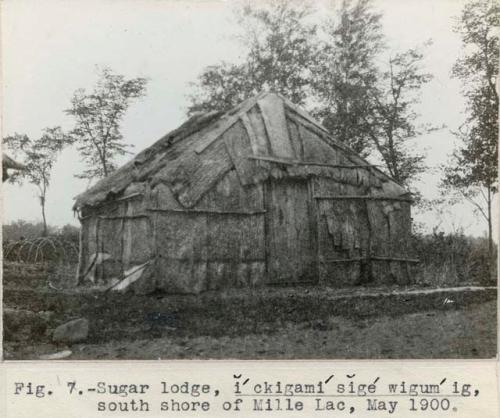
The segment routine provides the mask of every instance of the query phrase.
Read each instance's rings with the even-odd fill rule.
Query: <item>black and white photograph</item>
[[[21,360],[320,359],[491,359],[497,356],[498,132],[498,74],[500,6],[496,0],[191,0],[21,1],[2,1],[2,266],[3,360]]]

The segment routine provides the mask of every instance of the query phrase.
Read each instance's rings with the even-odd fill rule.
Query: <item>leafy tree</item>
[[[234,64],[223,62],[206,68],[193,86],[195,92],[189,96],[190,104],[188,114],[211,111],[225,111],[247,98],[252,96],[263,90],[270,89],[284,95],[297,104],[303,104],[308,96],[311,74],[310,67],[315,58],[315,45],[316,25],[307,21],[312,11],[305,3],[294,3],[284,0],[274,0],[256,5],[248,3],[238,12],[238,20],[243,29],[243,35],[240,40],[243,46],[248,51],[242,63]]]
[[[198,78],[197,84],[192,84],[196,91],[188,97],[191,103],[188,109],[188,115],[192,115],[196,113],[215,111],[225,111],[230,109],[239,103],[256,93],[248,66],[244,64],[239,65],[223,62],[219,64],[206,67]]]
[[[333,16],[326,21],[323,28],[326,36],[319,49],[317,64],[314,69],[314,88],[315,96],[319,102],[315,115],[334,136],[360,154],[365,155],[369,152],[370,142],[366,124],[366,120],[371,110],[369,96],[369,90],[374,89],[380,75],[375,61],[385,47],[380,20],[382,15],[373,10],[371,0],[359,0],[355,2],[343,0],[340,7]]]
[[[78,89],[74,94],[71,101],[71,107],[65,112],[75,118],[75,125],[70,135],[88,168],[77,177],[90,179],[105,177],[116,169],[115,160],[117,156],[125,155],[130,145],[125,144],[120,129],[120,124],[132,101],[144,96],[147,82],[145,78],[126,79],[123,75],[114,74],[108,67],[101,70],[97,84],[92,92],[88,92],[84,89]]]
[[[319,35],[317,26],[308,20],[313,10],[303,3],[295,3],[276,0],[255,6],[246,6],[240,13],[240,23],[244,28],[243,42],[249,51],[242,64],[222,63],[207,67],[199,77],[194,94],[190,96],[191,103],[188,113],[226,110],[266,88],[279,92],[299,105],[316,105],[315,114],[336,138],[364,156],[373,153],[378,154],[389,174],[397,181],[406,186],[423,171],[424,155],[413,152],[408,141],[434,128],[417,124],[418,115],[415,111],[422,86],[431,79],[431,75],[422,70],[423,53],[416,48],[397,54],[390,59],[386,71],[377,64],[385,47],[380,20],[382,16],[372,9],[372,0],[344,1],[332,17],[322,26],[323,32]]]
[[[22,158],[25,169],[14,172],[8,179],[9,182],[19,184],[26,180],[38,188],[43,224],[43,235],[46,236],[48,232],[46,216],[46,199],[51,177],[51,173],[54,165],[60,152],[68,142],[68,138],[63,133],[60,127],[46,128],[40,138],[36,140],[31,140],[27,135],[21,134],[14,134],[3,139],[5,146],[18,158]]]
[[[486,221],[488,226],[489,254],[493,256],[492,219],[492,210],[493,196],[497,192],[498,116],[499,97],[495,87],[498,70],[499,41],[496,31],[500,23],[500,6],[496,1],[476,0],[466,4],[454,30],[461,35],[464,54],[455,63],[451,74],[462,81],[462,92],[466,100],[466,120],[455,134],[462,144],[454,152],[451,162],[445,169],[445,175],[442,183],[443,193],[455,198],[459,196],[470,202]]]
[[[419,101],[422,86],[431,80],[432,76],[422,70],[421,65],[423,58],[423,53],[417,49],[410,49],[390,57],[387,70],[383,72],[376,86],[368,86],[371,109],[365,117],[365,124],[366,130],[381,158],[385,168],[394,180],[407,187],[425,169],[424,164],[425,155],[412,151],[408,142],[423,133],[427,133],[437,128],[426,125],[420,125],[416,122],[419,116],[416,112],[414,107]]]

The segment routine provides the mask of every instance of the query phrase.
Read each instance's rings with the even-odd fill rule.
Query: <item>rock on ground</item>
[[[54,330],[52,338],[54,342],[71,343],[82,342],[87,338],[89,331],[89,324],[88,320],[84,318],[73,320],[59,326]]]

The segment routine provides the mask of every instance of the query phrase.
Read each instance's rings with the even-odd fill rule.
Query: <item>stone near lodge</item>
[[[89,329],[89,324],[88,320],[84,318],[80,318],[68,322],[59,326],[54,330],[52,338],[54,342],[69,343],[75,343],[84,341],[88,337]]]

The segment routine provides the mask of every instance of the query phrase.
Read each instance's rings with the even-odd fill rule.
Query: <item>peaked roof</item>
[[[271,147],[273,158],[267,158],[275,163],[294,164],[293,150],[286,117],[293,115],[294,119],[313,132],[331,147],[343,150],[349,157],[349,163],[369,167],[369,163],[345,145],[335,140],[328,131],[308,114],[280,95],[269,92],[263,92],[247,100],[225,113],[215,112],[194,116],[179,127],[161,138],[152,145],[139,153],[130,161],[83,193],[75,198],[74,208],[97,205],[101,202],[114,196],[119,196],[133,183],[149,181],[153,184],[164,183],[168,184],[179,202],[186,207],[192,207],[204,192],[216,182],[229,169],[235,167],[241,179],[249,181],[259,177],[255,172],[256,165],[249,168],[247,160],[253,158],[265,160]],[[238,126],[242,126],[250,143],[249,155],[242,156],[240,151],[233,149],[228,138],[223,141],[216,141],[231,129],[233,136],[239,136],[239,130],[233,131]],[[374,173],[378,181],[391,183],[393,195],[402,195],[408,192],[386,174],[373,167],[369,171]],[[251,120],[255,121],[255,109],[258,109],[259,116],[263,121],[264,128],[256,129]]]

